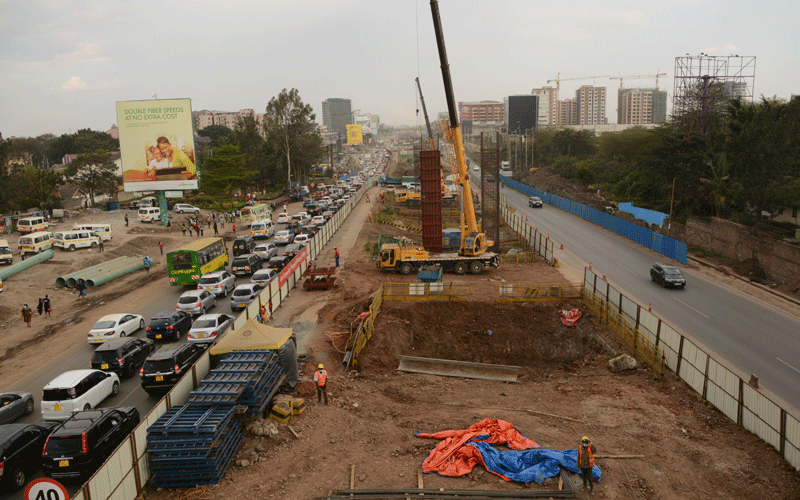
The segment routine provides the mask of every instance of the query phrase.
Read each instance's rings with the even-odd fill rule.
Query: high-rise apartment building
[[[496,101],[483,101],[479,102],[458,102],[460,120],[472,120],[473,124],[501,124],[504,120],[504,104]]]
[[[254,109],[242,109],[237,112],[226,112],[202,110],[203,111],[193,111],[192,114],[193,123],[195,131],[199,130],[212,125],[219,125],[224,126],[232,130],[235,129],[238,120],[247,116],[253,116],[258,124],[262,123],[264,114],[255,113]]]
[[[555,88],[546,85],[545,87],[532,89],[532,94],[538,96],[539,96],[538,107],[538,126],[557,125],[558,111],[556,101]]]
[[[585,85],[576,90],[577,125],[594,125],[606,123],[606,87],[597,87],[590,85]]]
[[[566,99],[557,101],[557,111],[556,115],[557,125],[573,125],[577,124],[577,108],[575,99]]]
[[[634,89],[627,88],[618,90],[618,109],[617,124],[643,124],[662,123],[666,122],[666,109],[667,99],[666,92],[651,88],[636,88]]]
[[[329,130],[339,133],[341,138],[346,138],[346,125],[352,124],[352,108],[350,99],[334,98],[330,98],[322,102],[323,125]]]

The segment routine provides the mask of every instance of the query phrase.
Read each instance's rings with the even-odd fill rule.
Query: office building
[[[253,116],[258,124],[262,123],[264,114],[255,113],[254,109],[242,109],[237,112],[213,111],[204,110],[200,111],[193,111],[192,114],[193,123],[195,131],[200,130],[209,126],[214,125],[224,126],[234,131],[239,119],[249,116]]]
[[[550,86],[544,86],[546,87],[532,89],[532,95],[536,95],[539,96],[538,121],[538,125],[541,126],[556,125],[558,114],[555,91],[556,89]]]
[[[340,134],[342,138],[346,138],[347,134],[346,125],[353,123],[352,118],[352,108],[350,99],[334,98],[330,98],[322,102],[323,125],[329,130],[334,131]]]
[[[504,122],[504,104],[497,101],[487,101],[476,102],[458,102],[460,120],[470,120],[475,124],[487,125],[488,124],[494,124],[498,125]]]
[[[529,130],[536,128],[538,124],[539,104],[539,96],[535,95],[518,95],[505,97],[506,115],[505,124],[509,134],[524,134]]]

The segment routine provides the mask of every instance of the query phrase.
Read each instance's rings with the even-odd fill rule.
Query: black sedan
[[[680,270],[676,267],[669,265],[658,263],[654,263],[650,271],[651,280],[659,284],[663,287],[672,287],[684,289],[686,285],[686,281]]]

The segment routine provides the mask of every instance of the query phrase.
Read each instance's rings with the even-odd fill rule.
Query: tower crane
[[[637,75],[623,76],[621,75],[617,77],[610,77],[610,79],[620,79],[620,88],[623,88],[623,79],[648,79],[655,78],[656,88],[658,88],[658,80],[660,76],[666,76],[666,73],[661,73],[660,69],[653,75]]]
[[[556,79],[547,80],[547,83],[556,82],[556,90],[555,99],[556,103],[559,99],[560,89],[560,82],[565,81],[582,80],[604,78],[610,78],[610,75],[595,76],[591,76],[568,78],[561,78],[559,72]]]

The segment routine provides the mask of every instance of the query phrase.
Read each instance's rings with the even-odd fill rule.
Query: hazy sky
[[[0,132],[4,137],[75,132],[82,127],[106,131],[116,120],[115,101],[160,98],[191,98],[193,110],[235,111],[248,107],[263,112],[269,100],[284,88],[297,88],[303,101],[312,105],[321,123],[321,102],[328,97],[350,98],[354,109],[379,114],[384,124],[422,124],[414,78],[419,75],[429,112],[435,116],[446,107],[429,3],[425,0],[100,0],[0,0]],[[673,97],[675,57],[698,54],[756,56],[755,95],[786,97],[800,93],[800,0],[733,1],[675,0],[668,2],[619,1],[441,0],[439,5],[457,101],[497,100],[547,85],[547,79],[603,75],[644,75],[665,72],[658,85]],[[561,98],[570,97],[581,84],[605,85],[609,89],[606,114],[615,123],[618,80],[602,79],[562,82]],[[654,79],[627,80],[627,85],[654,86]]]

